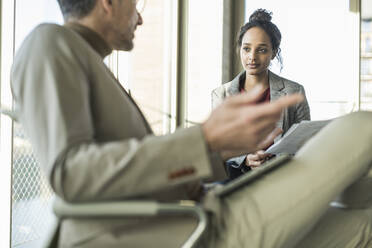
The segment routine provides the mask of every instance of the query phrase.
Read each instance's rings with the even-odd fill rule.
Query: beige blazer
[[[172,134],[158,137],[153,135],[148,123],[136,104],[121,86],[104,63],[102,57],[78,34],[69,28],[53,24],[42,24],[32,31],[25,40],[15,56],[11,77],[12,90],[19,119],[29,137],[36,155],[48,177],[54,192],[67,201],[74,202],[116,200],[127,198],[154,199],[161,201],[170,201],[193,198],[192,193],[199,189],[201,179],[218,180],[226,176],[219,155],[209,153],[200,126],[179,130]],[[170,236],[166,235],[166,243],[172,247],[184,241],[183,237],[178,241],[177,232],[191,231],[194,223],[184,218],[146,220],[134,219],[129,221],[117,220],[66,220],[62,222],[61,237],[62,243],[67,247],[86,243],[93,248],[94,240],[101,235],[121,238],[124,245],[132,247],[130,242],[140,242],[151,242],[152,247],[165,247],[161,240],[153,230],[166,226],[163,232],[175,231],[172,243],[168,241]],[[151,239],[145,240],[148,235],[154,235]],[[142,241],[132,237],[141,237]]]

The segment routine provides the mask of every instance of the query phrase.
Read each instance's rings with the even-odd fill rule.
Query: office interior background
[[[235,43],[238,30],[256,8],[265,8],[273,12],[273,21],[282,32],[282,53],[284,65],[282,71],[274,60],[271,68],[275,73],[302,84],[305,88],[313,120],[331,119],[356,110],[372,110],[372,0],[316,0],[310,1],[298,0],[147,0],[143,14],[144,24],[136,30],[135,49],[131,52],[114,52],[104,60],[116,76],[137,102],[151,124],[156,134],[165,134],[173,131],[178,127],[187,127],[203,122],[211,110],[211,91],[223,83],[227,82],[242,70]],[[21,127],[2,114],[0,122],[0,194],[1,198],[0,225],[0,247],[37,247],[53,217],[50,207],[52,194],[32,152],[32,148]],[[2,0],[1,5],[1,106],[11,108],[12,104],[9,77],[14,54],[27,34],[41,22],[52,22],[62,24],[63,20],[56,0]]]

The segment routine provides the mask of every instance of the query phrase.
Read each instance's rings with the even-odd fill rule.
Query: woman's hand
[[[266,153],[262,150],[260,150],[252,154],[248,154],[245,161],[245,165],[252,168],[253,169],[260,167],[263,163],[273,156],[272,154]]]

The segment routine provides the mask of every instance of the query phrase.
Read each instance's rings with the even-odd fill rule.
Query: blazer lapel
[[[239,84],[241,77],[244,77],[245,75],[245,71],[243,71],[235,77],[231,82],[226,91],[227,92],[226,96],[230,96],[239,94]]]
[[[141,117],[148,132],[152,134],[153,134],[153,131],[150,125],[142,112],[136,102],[131,96],[124,88],[117,79],[108,67],[106,67],[106,69],[109,73],[116,83],[126,96],[132,103],[135,107],[137,109],[138,113]]]
[[[278,76],[270,71],[269,72],[269,77],[270,97],[270,101],[274,101],[280,98],[281,97],[286,95],[286,93],[283,89],[285,88],[283,80]],[[282,112],[281,116],[276,125],[278,127],[284,130],[284,119],[286,118],[287,114],[287,110],[286,110]]]

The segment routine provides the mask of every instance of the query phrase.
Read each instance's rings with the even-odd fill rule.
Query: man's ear
[[[105,13],[112,14],[113,7],[112,2],[112,0],[98,0],[98,4],[100,4]]]

